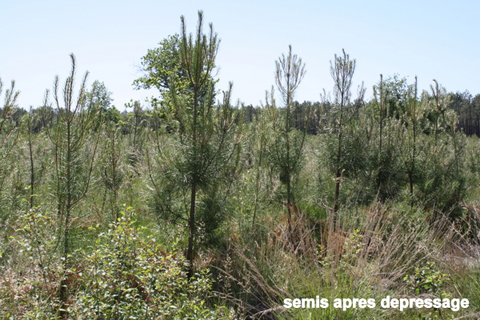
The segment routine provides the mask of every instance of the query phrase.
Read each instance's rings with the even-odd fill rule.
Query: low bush
[[[209,277],[207,269],[188,280],[186,270],[188,264],[184,258],[172,253],[167,253],[163,251],[152,236],[141,236],[141,229],[135,226],[134,214],[129,209],[121,213],[121,217],[105,232],[100,234],[95,246],[89,253],[85,252],[85,267],[81,270],[75,270],[80,278],[81,285],[76,297],[76,302],[71,311],[74,318],[83,319],[219,319],[226,318],[222,308],[209,308],[206,303],[212,282]]]

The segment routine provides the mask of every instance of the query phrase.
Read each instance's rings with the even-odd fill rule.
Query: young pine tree
[[[221,216],[217,195],[223,180],[222,177],[232,159],[232,155],[238,145],[235,141],[237,112],[230,104],[231,84],[224,96],[223,102],[216,106],[214,100],[214,83],[212,75],[220,41],[211,24],[209,35],[203,34],[203,14],[200,10],[198,14],[198,23],[195,35],[187,34],[184,16],[181,17],[180,64],[187,77],[189,90],[177,90],[175,80],[170,81],[171,105],[163,107],[168,123],[168,130],[174,134],[171,148],[159,147],[160,166],[162,174],[162,183],[154,182],[159,208],[162,215],[180,221],[186,221],[188,232],[188,240],[186,257],[190,264],[189,277],[193,276],[193,264],[199,228],[199,209],[203,208],[211,213],[209,225],[217,225]],[[176,202],[179,196],[184,199],[182,203]]]
[[[294,186],[294,179],[299,170],[300,170],[306,131],[298,132],[294,126],[295,119],[294,115],[297,104],[294,104],[294,95],[305,74],[305,65],[302,60],[292,53],[292,49],[289,45],[289,52],[287,56],[283,55],[275,62],[276,68],[275,79],[276,85],[282,97],[285,108],[282,118],[277,115],[278,111],[275,105],[275,100],[271,99],[273,115],[272,119],[275,133],[274,141],[270,153],[270,159],[273,167],[280,175],[280,179],[286,188],[286,203],[288,214],[288,228],[290,236],[292,231],[292,213],[295,207]]]
[[[13,120],[12,117],[16,110],[16,101],[19,95],[19,92],[15,90],[15,83],[13,80],[9,89],[5,90],[4,102],[3,107],[0,108],[0,222],[7,218],[7,214],[9,210],[6,210],[7,206],[2,200],[8,198],[2,194],[8,190],[6,186],[14,171],[15,165],[14,153],[18,142],[20,131]],[[0,97],[3,92],[3,84],[0,78]]]
[[[334,94],[335,104],[338,108],[337,139],[336,163],[335,176],[335,191],[333,211],[333,222],[335,226],[337,213],[339,206],[340,186],[342,178],[342,168],[341,164],[344,151],[342,148],[343,138],[343,131],[345,123],[346,109],[351,106],[350,100],[351,92],[352,80],[356,65],[356,60],[351,60],[348,54],[343,51],[343,56],[339,56],[335,55],[334,61],[331,65],[330,69],[331,75],[334,81]]]
[[[57,214],[62,232],[59,238],[63,263],[63,276],[60,283],[59,296],[61,303],[59,313],[61,318],[68,318],[67,303],[69,291],[67,277],[68,271],[71,267],[71,247],[70,230],[75,208],[86,195],[89,188],[98,142],[98,138],[101,130],[97,130],[96,137],[93,133],[99,111],[98,105],[91,100],[87,102],[86,85],[88,71],[83,78],[78,94],[75,98],[75,87],[76,61],[75,56],[71,53],[71,71],[64,84],[61,98],[60,93],[60,81],[58,75],[54,82],[53,98],[58,114],[57,123],[51,128],[46,127],[46,132],[52,144],[55,157],[54,182],[54,193],[57,203]],[[44,106],[49,105],[49,93],[47,89]],[[45,108],[46,111],[52,108]]]

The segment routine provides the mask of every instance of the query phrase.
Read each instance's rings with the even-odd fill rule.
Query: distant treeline
[[[459,117],[458,128],[465,132],[465,134],[470,136],[475,134],[480,137],[480,93],[474,96],[467,91],[461,93],[459,92],[450,94],[451,98],[451,103],[450,107],[457,112]]]
[[[480,138],[480,93],[474,96],[467,91],[463,92],[449,93],[450,101],[449,107],[458,114],[458,121],[457,128],[468,136],[476,135]],[[324,125],[332,115],[333,105],[330,101],[322,102],[315,102],[305,101],[301,103],[296,101],[293,115],[294,121],[294,127],[299,130],[305,131],[309,134],[317,134],[321,132]],[[109,103],[102,108],[102,116],[113,122],[122,124],[122,132],[125,134],[131,134],[132,126],[129,119],[135,118],[135,122],[143,127],[158,128],[165,122],[161,119],[154,117],[148,108],[143,108],[137,100],[136,102],[127,103],[126,108],[134,110],[125,110],[121,112],[114,106]],[[11,119],[18,125],[25,114],[30,113],[38,119],[35,125],[32,129],[33,132],[38,132],[44,127],[49,125],[53,119],[59,116],[57,110],[50,107],[39,107],[28,111],[18,106],[11,115]],[[257,120],[262,108],[257,106],[248,105],[243,107],[244,111],[243,121],[246,123],[254,122]],[[395,101],[391,101],[392,109],[402,109],[402,99],[395,99]],[[3,111],[0,107],[0,115]],[[305,115],[307,119],[305,122]]]

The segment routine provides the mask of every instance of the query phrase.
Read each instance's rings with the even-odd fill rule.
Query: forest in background
[[[211,24],[205,34],[201,12],[196,31],[189,35],[181,18],[182,34],[170,36],[141,58],[144,75],[132,84],[139,89],[158,89],[158,96],[147,102],[131,101],[122,113],[115,108],[106,84],[96,80],[89,86],[86,75],[78,75],[76,58],[72,53],[70,73],[56,79],[39,107],[26,110],[15,103],[19,94],[13,81],[9,87],[0,83],[0,237],[0,313],[9,319],[434,319],[478,318],[480,314],[480,187],[480,94],[450,93],[434,80],[429,91],[420,92],[416,85],[397,75],[385,78],[380,75],[371,97],[365,97],[365,87],[351,87],[357,62],[344,51],[332,58],[330,69],[334,87],[332,93],[321,92],[321,102],[297,102],[294,97],[305,73],[305,63],[290,48],[275,61],[275,85],[267,92],[262,106],[248,106],[230,101],[233,84],[225,91],[216,90],[215,61],[220,41]],[[456,312],[448,309],[415,309],[349,308],[287,309],[282,305],[285,298],[313,298],[318,295],[327,299],[405,297],[469,298],[470,307]]]

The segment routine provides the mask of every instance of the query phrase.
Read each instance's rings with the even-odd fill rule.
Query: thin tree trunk
[[[30,168],[30,200],[29,198],[30,209],[33,208],[34,204],[34,188],[35,178],[34,169],[33,150],[31,132],[31,124],[29,120],[28,131],[29,131],[28,138],[29,148]]]
[[[290,163],[290,143],[289,134],[291,130],[290,124],[291,102],[291,96],[290,79],[288,76],[286,85],[287,89],[287,97],[286,102],[287,106],[286,129],[286,154],[287,160],[286,158],[287,174],[287,199],[288,221],[288,228],[289,236],[292,237],[292,212],[291,207],[293,200],[291,186],[291,171],[292,167]],[[290,63],[288,66],[290,67]]]
[[[195,229],[195,216],[196,188],[197,172],[194,172],[192,178],[190,204],[190,213],[188,221],[189,227],[189,236],[187,252],[187,260],[189,261],[188,280],[193,276],[193,264],[194,256],[193,249]],[[193,112],[193,145],[194,151],[193,156],[196,162],[198,157],[197,150],[197,115],[198,93],[198,89],[194,87]]]
[[[67,125],[67,150],[66,177],[67,199],[64,232],[64,239],[63,262],[63,277],[61,281],[60,288],[60,294],[61,308],[60,315],[62,319],[68,319],[68,314],[67,310],[68,306],[68,293],[67,274],[69,267],[69,233],[71,208],[72,204],[71,175],[72,147],[71,126],[71,113],[69,107],[66,111]]]
[[[190,214],[189,219],[189,235],[187,253],[187,259],[189,262],[188,278],[190,279],[193,275],[193,259],[194,261],[193,247],[195,228],[195,212],[196,190],[196,185],[192,183],[191,192]]]
[[[342,151],[341,147],[342,143],[343,127],[343,122],[342,124],[343,119],[344,99],[344,95],[342,91],[341,96],[340,112],[339,127],[338,144],[336,162],[336,167],[335,190],[335,194],[333,212],[333,225],[335,231],[337,220],[337,212],[339,208],[339,197],[340,191],[341,175],[342,175],[340,163],[342,159]]]

